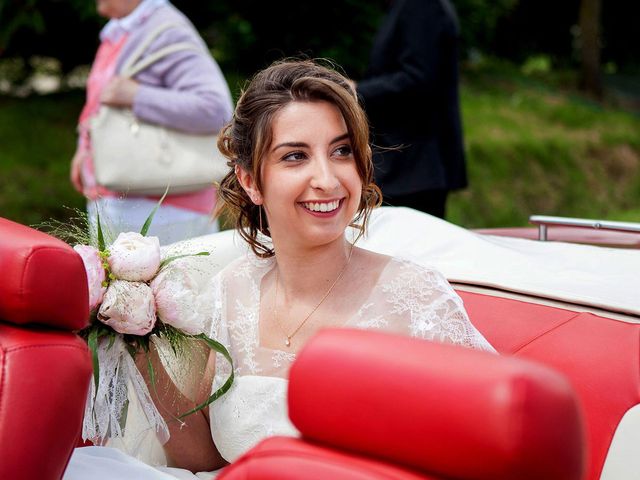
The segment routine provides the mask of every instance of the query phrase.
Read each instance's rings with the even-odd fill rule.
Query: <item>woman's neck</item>
[[[350,257],[352,247],[343,236],[330,244],[306,249],[291,247],[278,249],[278,245],[275,245],[279,287],[283,293],[285,300],[295,298],[310,296],[314,298],[324,293],[335,281],[344,269]]]

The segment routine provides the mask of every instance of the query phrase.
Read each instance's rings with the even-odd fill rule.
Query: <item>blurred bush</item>
[[[267,2],[257,0],[204,2],[189,0],[173,0],[174,4],[190,18],[202,34],[224,70],[247,76],[277,58],[302,54],[314,57],[329,57],[344,67],[355,78],[361,75],[367,63],[373,37],[390,0],[282,0]],[[555,65],[576,66],[580,32],[577,26],[580,0],[451,0],[458,12],[463,50],[465,57],[471,52],[481,52],[520,63],[535,55],[547,54]],[[35,55],[58,58],[64,75],[76,67],[91,62],[98,43],[98,32],[105,21],[96,14],[94,0],[0,0],[0,56],[27,59]],[[640,64],[640,43],[636,41],[635,24],[640,15],[640,2],[627,2],[623,0],[602,1],[603,63],[613,62],[617,67]]]

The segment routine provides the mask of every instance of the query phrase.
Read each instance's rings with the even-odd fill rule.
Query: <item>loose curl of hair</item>
[[[357,214],[352,225],[360,230],[359,237],[364,233],[372,209],[380,205],[382,200],[381,190],[373,183],[372,151],[369,142],[369,128],[366,116],[346,78],[335,70],[310,60],[283,60],[275,63],[255,75],[241,95],[231,121],[219,134],[218,146],[222,154],[227,158],[231,170],[222,180],[219,187],[219,195],[222,201],[217,213],[225,210],[233,220],[240,234],[249,244],[257,256],[267,258],[274,255],[274,250],[260,240],[259,234],[270,236],[269,228],[262,207],[253,203],[241,185],[233,168],[237,166],[252,174],[258,190],[262,191],[261,167],[263,159],[272,141],[272,123],[276,114],[289,103],[296,101],[304,102],[325,101],[335,106],[343,116],[351,143],[357,170],[362,182],[362,192]]]

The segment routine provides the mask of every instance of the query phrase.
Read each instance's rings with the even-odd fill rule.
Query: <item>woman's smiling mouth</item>
[[[305,209],[311,212],[316,213],[329,213],[333,212],[338,209],[343,199],[335,199],[337,200],[318,202],[299,202]]]

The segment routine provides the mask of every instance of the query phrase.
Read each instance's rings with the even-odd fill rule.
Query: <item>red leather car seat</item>
[[[288,396],[290,417],[304,439],[276,437],[266,440],[242,457],[220,477],[225,480],[246,479],[330,478],[335,479],[404,479],[425,478],[513,480],[517,479],[578,480],[582,478],[583,458],[582,423],[575,395],[568,382],[560,375],[545,367],[528,362],[464,348],[375,332],[356,330],[325,330],[312,339],[299,355],[291,370]]]
[[[43,233],[4,219],[0,219],[0,479],[15,480],[59,480],[62,476],[80,432],[91,371],[91,360],[85,343],[71,331],[86,326],[88,319],[88,298],[86,274],[80,257],[67,244]]]
[[[537,361],[565,374],[577,394],[581,410],[585,418],[587,467],[585,478],[589,480],[599,480],[614,433],[624,414],[632,407],[640,403],[640,324],[621,321],[593,314],[475,293],[459,291],[473,323],[499,352]]]

